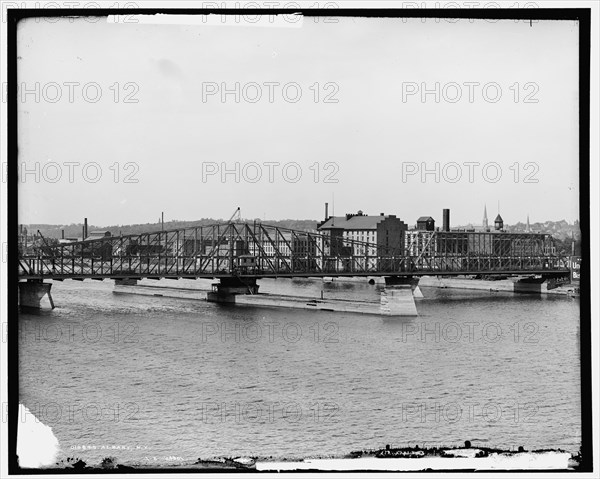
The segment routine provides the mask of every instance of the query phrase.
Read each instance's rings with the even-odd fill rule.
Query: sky
[[[441,223],[443,207],[451,209],[451,225],[480,224],[485,204],[491,222],[499,211],[507,224],[565,219],[571,223],[578,218],[578,24],[572,21],[511,21],[336,18],[254,24],[178,18],[179,25],[156,24],[158,17],[137,17],[138,23],[110,23],[106,18],[21,21],[18,31],[19,121],[19,223],[79,224],[86,216],[93,225],[108,225],[155,222],[164,211],[165,221],[230,217],[238,205],[244,218],[279,219],[323,219],[325,202],[329,202],[329,214],[339,215],[360,210],[368,214],[394,214],[411,225],[420,216],[429,215]]]

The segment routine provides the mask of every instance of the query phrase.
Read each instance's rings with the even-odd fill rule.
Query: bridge
[[[119,236],[108,235],[93,239],[63,243],[45,241],[31,246],[20,245],[18,263],[22,304],[34,303],[51,289],[46,281],[114,279],[122,285],[144,279],[216,278],[220,280],[216,292],[222,294],[257,293],[256,280],[262,278],[369,276],[384,276],[388,283],[413,284],[423,275],[449,276],[458,275],[540,275],[547,278],[569,275],[569,258],[555,254],[551,235],[536,234],[433,232],[418,238],[418,248],[408,242],[401,248],[392,248],[383,244],[333,236],[329,234],[294,230],[257,223],[240,222]]]

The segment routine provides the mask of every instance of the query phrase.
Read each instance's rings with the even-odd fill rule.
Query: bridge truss
[[[534,248],[503,248],[494,250],[480,249],[474,252],[464,248],[453,249],[446,247],[411,253],[407,248],[395,249],[372,243],[350,239],[335,238],[325,234],[294,230],[256,223],[230,223],[121,236],[107,236],[97,239],[51,245],[46,244],[32,250],[19,252],[19,279],[42,279],[167,278],[271,277],[324,276],[396,276],[494,274],[568,274],[568,258],[553,253],[551,235],[539,235],[543,243]],[[428,243],[446,244],[447,233],[430,232]]]

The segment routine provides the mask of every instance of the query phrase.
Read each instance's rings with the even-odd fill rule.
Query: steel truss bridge
[[[18,262],[20,280],[33,281],[75,279],[110,279],[249,278],[356,276],[378,276],[407,277],[429,275],[525,275],[563,276],[569,274],[569,257],[546,253],[554,250],[551,235],[512,235],[515,241],[506,241],[512,234],[503,232],[503,246],[493,251],[474,248],[432,248],[431,244],[447,244],[448,232],[428,232],[427,247],[416,254],[406,254],[409,250],[405,247],[396,249],[368,242],[336,237],[325,234],[293,230],[256,223],[230,223],[120,236],[105,236],[97,239],[55,244],[44,243],[33,248],[20,247]],[[511,247],[520,237],[519,248]]]

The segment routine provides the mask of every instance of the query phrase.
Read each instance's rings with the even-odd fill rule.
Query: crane
[[[228,224],[232,223],[232,221],[237,215],[237,220],[240,221],[241,221],[241,212],[240,207],[237,207],[237,208],[227,222]]]

